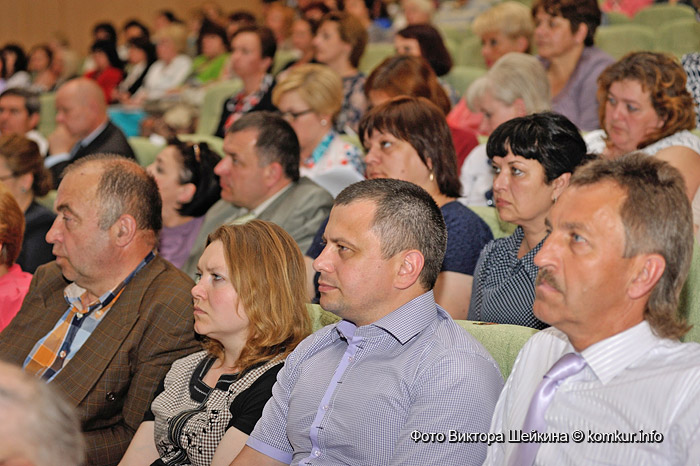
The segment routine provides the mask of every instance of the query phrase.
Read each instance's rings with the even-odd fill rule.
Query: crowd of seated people
[[[700,456],[696,426],[700,344],[678,342],[690,329],[678,312],[682,287],[693,287],[700,239],[700,140],[692,86],[678,56],[658,51],[635,51],[616,60],[593,44],[604,16],[597,0],[534,0],[530,7],[517,2],[406,0],[392,4],[370,0],[264,2],[259,16],[241,9],[228,15],[213,1],[181,15],[162,9],[152,18],[132,18],[118,30],[108,22],[92,27],[89,52],[81,62],[60,35],[27,49],[14,42],[0,47],[0,357],[58,391],[81,422],[87,465],[195,464],[236,465],[293,464],[586,464],[614,462],[690,464]],[[658,430],[666,440],[643,449],[634,441],[613,451],[606,443],[547,443],[542,441],[446,442],[429,438],[449,429],[495,435],[514,431],[547,433]],[[508,369],[467,330],[490,325],[534,334]],[[485,67],[462,88],[454,85],[463,60],[459,44],[462,26],[480,38]],[[145,136],[165,121],[164,138],[136,138],[124,121],[136,114]],[[211,116],[210,134],[194,134],[197,117]],[[174,122],[184,110],[188,121],[178,139]],[[495,343],[498,351],[511,352],[506,341]],[[393,48],[393,56],[372,55]]]

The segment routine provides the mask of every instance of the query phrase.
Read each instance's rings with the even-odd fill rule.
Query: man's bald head
[[[70,135],[81,140],[86,137],[101,125],[107,121],[107,108],[103,92],[94,80],[83,78],[77,78],[67,82],[60,87],[56,95],[56,122],[66,127]]]

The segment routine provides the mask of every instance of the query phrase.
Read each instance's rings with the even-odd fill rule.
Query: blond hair
[[[323,114],[336,115],[341,109],[343,97],[343,85],[340,76],[327,66],[319,64],[305,64],[291,68],[284,78],[274,88],[272,94],[273,105],[278,106],[283,94],[290,92],[296,92],[309,107],[317,114]]]
[[[224,225],[208,236],[207,245],[217,240],[222,242],[231,282],[239,297],[249,321],[248,338],[236,364],[239,370],[243,371],[277,356],[286,356],[310,333],[311,325],[306,305],[305,266],[301,251],[289,234],[276,224],[256,219],[241,225]],[[209,353],[219,358],[223,358],[223,345],[215,339],[205,338],[203,345]]]
[[[525,37],[530,44],[534,30],[534,23],[531,14],[530,9],[522,3],[513,1],[507,1],[492,7],[476,17],[472,25],[472,30],[476,35],[481,36],[490,32],[499,32],[504,34],[511,39],[515,39],[519,37]]]

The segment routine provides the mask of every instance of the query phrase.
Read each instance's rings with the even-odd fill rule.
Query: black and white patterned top
[[[271,391],[284,359],[276,358],[240,374],[225,374],[220,377],[215,387],[211,388],[203,382],[203,378],[216,360],[204,350],[174,362],[157,393],[151,407],[144,420],[154,420],[155,442],[160,458],[153,465],[209,465],[220,441],[228,428],[234,427],[246,434],[250,433],[261,415],[264,405],[271,396]]]
[[[517,255],[524,236],[523,229],[519,226],[511,236],[495,240],[486,245],[480,256],[475,271],[468,319],[472,320],[525,326],[540,329],[548,327],[533,315],[534,285],[539,268],[534,264],[534,258],[545,240],[543,240],[519,260]]]
[[[336,118],[335,125],[335,129],[340,133],[347,133],[346,126],[354,132],[357,132],[359,123],[367,108],[367,103],[364,91],[364,86],[366,78],[365,73],[359,72],[357,74],[342,78],[343,86],[343,100],[341,108]]]
[[[682,64],[685,70],[687,77],[687,83],[686,85],[687,89],[691,94],[695,102],[696,116],[696,124],[699,129],[700,127],[700,52],[688,53],[682,57]]]

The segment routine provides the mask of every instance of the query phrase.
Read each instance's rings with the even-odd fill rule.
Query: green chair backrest
[[[693,257],[688,277],[681,292],[679,304],[679,311],[680,315],[686,318],[689,324],[694,326],[682,339],[684,341],[691,341],[700,343],[700,244],[696,241],[693,253]]]
[[[459,65],[453,67],[447,75],[443,76],[443,79],[457,92],[460,97],[464,95],[470,84],[475,80],[486,73],[486,69],[481,67]]]
[[[595,45],[616,59],[619,59],[631,51],[651,50],[655,47],[656,37],[652,28],[640,24],[630,23],[598,27],[595,36]]]
[[[617,12],[611,12],[613,11],[603,14],[607,17],[607,21],[606,25],[627,24],[632,22],[632,18],[623,13]]]
[[[450,25],[446,25],[438,26],[439,31],[440,31],[444,41],[454,41],[457,45],[461,44],[465,40],[475,36],[470,26],[466,24],[462,26]]]
[[[293,50],[277,50],[274,57],[272,70],[272,74],[275,75],[281,71],[285,65],[292,61],[296,60],[298,57],[298,53]]]
[[[505,380],[511,371],[516,358],[520,350],[525,343],[537,330],[531,328],[514,325],[493,324],[460,320],[455,321],[475,337],[489,352],[498,364]],[[312,323],[312,331],[316,331],[327,325],[333,324],[341,320],[338,316],[324,310],[318,305],[306,304]]]
[[[481,39],[477,36],[473,36],[463,40],[459,47],[457,56],[453,57],[456,66],[457,65],[487,68],[481,52]]]
[[[55,200],[57,196],[57,190],[53,189],[48,192],[45,196],[39,197],[35,199],[38,203],[48,209],[53,211],[54,207]]]
[[[495,239],[509,236],[514,232],[517,227],[518,226],[501,220],[496,209],[492,207],[484,206],[468,206],[473,211],[489,226]]]
[[[137,161],[141,166],[145,167],[151,164],[155,159],[158,153],[162,150],[164,146],[153,143],[150,139],[145,137],[136,136],[134,137],[129,137],[128,141],[135,154]]]
[[[655,28],[662,24],[673,20],[687,18],[692,19],[696,16],[693,8],[687,5],[679,4],[659,3],[661,4],[653,4],[637,12],[633,18],[633,22]]]
[[[224,157],[223,146],[223,139],[213,135],[209,134],[182,134],[177,136],[181,141],[186,142],[193,142],[198,143],[203,142],[207,143],[208,147],[222,157]]]
[[[243,87],[240,78],[216,83],[209,86],[206,90],[200,111],[200,115],[196,130],[197,134],[214,134],[217,128],[221,115],[224,102]]]
[[[43,135],[47,137],[53,132],[56,127],[55,117],[56,117],[55,93],[51,92],[40,95],[39,99],[40,103],[40,118],[37,130]]]
[[[693,18],[688,19],[679,19],[667,22],[659,26],[656,36],[655,50],[674,54],[680,59],[684,54],[700,50],[700,23]]]
[[[367,46],[360,60],[358,69],[368,75],[369,75],[373,69],[388,57],[394,56],[396,54],[394,46],[392,43],[369,43]]]

